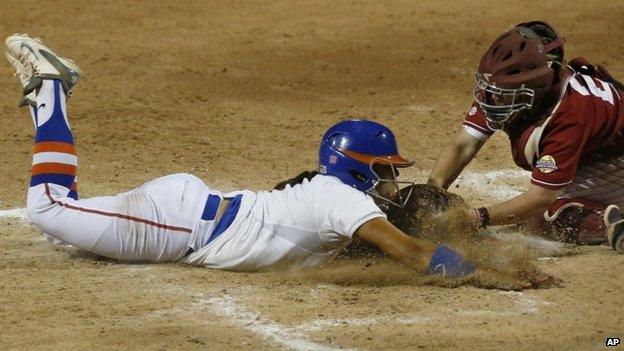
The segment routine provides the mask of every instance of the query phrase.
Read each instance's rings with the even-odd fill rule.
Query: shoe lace
[[[39,73],[38,60],[34,57],[32,52],[26,47],[22,47],[20,54],[20,61],[22,65],[24,71],[30,73],[29,80],[33,76]]]
[[[32,66],[23,63],[7,54],[7,57],[14,68],[16,72],[12,75],[19,79],[22,85],[22,86],[26,86],[29,82],[33,75],[33,71]]]

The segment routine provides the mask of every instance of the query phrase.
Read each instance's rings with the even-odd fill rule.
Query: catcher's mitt
[[[408,235],[417,237],[428,236],[427,239],[434,239],[427,234],[436,228],[431,228],[429,219],[434,215],[450,209],[467,206],[463,199],[458,195],[449,192],[434,186],[425,184],[416,184],[401,189],[402,198],[405,199],[409,193],[409,197],[404,207],[398,207],[387,203],[379,207],[387,214],[387,219],[399,229]],[[360,239],[355,238],[345,251],[346,256],[357,257],[380,253],[379,250]],[[394,201],[399,202],[397,197]]]
[[[459,195],[451,193],[435,186],[424,184],[417,184],[401,189],[401,193],[404,198],[409,194],[409,199],[404,207],[392,206],[388,206],[382,210],[386,213],[389,221],[406,234],[413,236],[419,236],[423,229],[423,217],[430,216],[454,208],[467,206],[465,202]]]

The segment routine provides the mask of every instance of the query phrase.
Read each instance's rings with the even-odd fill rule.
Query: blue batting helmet
[[[377,122],[365,120],[346,120],[338,123],[331,127],[324,135],[319,148],[319,173],[337,177],[344,183],[366,193],[374,188],[380,179],[371,167],[377,163],[401,167],[409,167],[414,163],[399,155],[394,134],[389,128]]]

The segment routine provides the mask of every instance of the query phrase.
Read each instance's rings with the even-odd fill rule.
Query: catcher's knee
[[[606,240],[606,227],[603,220],[604,206],[585,199],[558,199],[549,206],[548,211],[544,213],[544,217],[550,225],[550,235],[556,240],[569,243],[595,245],[603,244]]]

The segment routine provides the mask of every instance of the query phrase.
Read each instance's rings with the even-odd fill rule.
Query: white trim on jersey
[[[482,140],[484,141],[489,139],[490,135],[484,133],[471,126],[464,124],[463,123],[464,130],[467,134],[477,139]],[[471,122],[465,121],[463,122],[465,123],[469,123]]]
[[[582,86],[578,80],[575,79],[570,81],[570,86],[577,92],[581,95],[583,96],[587,96],[589,95],[589,91],[584,87]]]
[[[574,180],[566,181],[568,182],[556,183],[551,183],[543,181],[538,180],[533,177],[531,177],[531,180],[538,183],[549,186],[558,187],[567,185],[572,183],[573,181]]]

